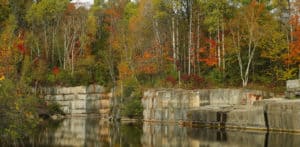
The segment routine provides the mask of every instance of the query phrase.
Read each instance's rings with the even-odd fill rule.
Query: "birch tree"
[[[245,87],[247,86],[249,79],[249,73],[251,64],[254,60],[254,56],[258,48],[259,44],[260,41],[265,34],[264,33],[264,27],[262,23],[261,22],[262,15],[265,11],[264,5],[259,3],[253,0],[250,4],[245,6],[238,10],[237,15],[232,21],[231,19],[231,33],[232,41],[234,45],[234,49],[238,62],[241,80],[242,80],[242,86]]]

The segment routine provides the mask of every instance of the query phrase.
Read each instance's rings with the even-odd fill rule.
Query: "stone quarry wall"
[[[275,102],[265,104],[265,111],[267,116],[268,122],[267,124],[270,130],[274,130],[291,131],[300,132],[300,101],[299,99],[297,100],[291,100],[273,101]]]
[[[269,99],[265,99],[252,102],[248,100],[252,95],[261,96],[264,98],[268,98],[272,95],[262,91],[237,89],[220,89],[198,90],[166,89],[161,89],[157,90],[149,90],[145,92],[142,101],[144,109],[143,115],[145,121],[172,122],[179,122],[185,125],[217,125],[223,127],[240,128],[257,129],[272,130],[285,131],[300,132],[300,100],[292,100],[275,98]]]
[[[286,97],[291,98],[295,98],[296,96],[300,96],[300,79],[296,79],[294,80],[287,80],[286,85]]]
[[[194,90],[172,89],[153,89],[145,92],[143,97],[142,102],[144,109],[143,114],[144,120],[149,121],[159,121],[176,122],[182,120],[187,120],[187,112],[195,109],[197,110],[200,108],[207,106],[216,106],[225,107],[235,105],[244,105],[249,103],[247,98],[249,94],[260,95],[264,97],[271,97],[268,93],[262,91],[256,90],[234,89],[208,89]]]
[[[105,88],[99,85],[92,85],[88,86],[66,87],[58,87],[44,88],[42,91],[43,95],[45,95],[45,100],[49,102],[57,102],[61,107],[61,108],[65,114],[71,115],[92,114],[100,114],[100,116],[105,117],[109,116],[110,109],[110,102],[111,94],[107,92],[106,92]]]

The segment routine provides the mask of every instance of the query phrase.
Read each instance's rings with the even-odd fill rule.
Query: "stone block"
[[[87,98],[87,94],[78,94],[74,95],[75,97],[75,99],[80,100],[86,100]]]
[[[167,90],[169,91],[165,91],[163,97],[163,98],[167,99],[171,98],[172,94],[172,90]]]
[[[61,106],[68,106],[69,108],[70,102],[71,101],[55,101]]]
[[[170,99],[169,102],[169,108],[180,108],[181,106],[181,100],[176,97],[174,97]]]
[[[149,109],[149,101],[148,103],[149,99],[144,97],[141,99],[141,102],[144,109]]]
[[[103,86],[97,85],[90,85],[88,86],[86,91],[88,92],[86,93],[104,93],[105,92],[105,88]]]
[[[200,106],[200,101],[199,92],[194,92],[190,94],[189,104],[189,108],[196,108]]]
[[[153,108],[162,108],[162,99],[160,98],[154,98],[153,101]]]
[[[55,97],[52,95],[46,95],[45,98],[46,101],[50,101],[55,100]]]
[[[67,94],[69,95],[64,95],[64,100],[66,101],[70,101],[75,100],[75,95],[71,94]]]
[[[163,97],[161,101],[161,104],[162,108],[167,108],[169,105],[170,97]]]
[[[300,114],[299,110],[300,100],[283,100],[281,101],[275,102],[267,104],[266,103],[265,109],[267,116],[270,129],[281,130],[296,131],[300,131]]]
[[[69,106],[62,106],[60,107],[62,111],[66,114],[70,114],[70,110]]]
[[[234,109],[226,114],[226,125],[238,127],[249,127],[266,129],[266,124],[264,115],[264,111],[263,107],[256,107],[250,106],[252,107],[245,106],[244,108],[238,109]]]
[[[104,95],[100,94],[88,94],[86,98],[86,99],[91,100],[98,100],[104,98]]]
[[[154,90],[148,90],[143,93],[143,98],[145,98],[145,99],[153,97],[155,92]]]
[[[210,97],[208,96],[210,96],[209,92],[211,91],[208,90],[198,90],[199,97],[200,101],[199,99],[200,102],[199,107],[202,106],[209,105],[210,103]]]
[[[184,113],[183,115],[183,109],[174,109],[174,120],[177,121],[183,120],[184,116],[183,117]]]
[[[286,84],[287,90],[300,89],[300,79],[295,79],[297,80],[287,80]]]
[[[163,119],[163,114],[162,109],[156,109],[152,110],[154,111],[154,120],[157,120],[162,121]]]
[[[164,97],[165,93],[165,90],[160,90],[156,92],[156,98],[162,99],[160,98]]]
[[[55,93],[58,94],[85,94],[86,92],[86,87],[84,86],[78,86],[74,87],[55,87],[54,90],[55,88]]]
[[[234,105],[241,104],[243,98],[242,91],[243,90],[237,89],[227,89],[227,93],[226,98],[228,99],[227,104]]]
[[[64,96],[62,95],[55,95],[54,98],[55,101],[60,101],[64,100]]]
[[[189,108],[190,106],[190,92],[188,91],[184,91],[186,92],[182,93],[181,102],[181,108]]]
[[[218,89],[212,89],[211,91],[210,89],[210,94],[209,96],[210,100],[210,104],[215,105],[222,104],[226,103],[224,101],[224,90]]]
[[[100,108],[96,106],[99,106],[99,101],[97,100],[98,101],[94,100],[86,100],[86,108],[88,113],[97,113],[98,109],[100,109]]]
[[[86,107],[86,101],[84,100],[76,100],[74,101],[75,105],[74,103],[75,106],[74,109],[85,109]]]

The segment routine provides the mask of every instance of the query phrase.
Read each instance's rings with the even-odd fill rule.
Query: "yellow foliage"
[[[131,69],[130,69],[128,64],[126,63],[120,63],[118,66],[120,77],[120,79],[124,79],[126,77],[130,76],[132,73]]]
[[[18,112],[20,108],[19,109],[19,104],[17,103],[15,103],[15,108]]]
[[[5,78],[5,76],[3,75],[0,76],[0,81],[4,80]]]

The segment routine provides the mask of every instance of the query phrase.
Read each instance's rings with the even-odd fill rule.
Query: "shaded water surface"
[[[186,147],[190,146],[193,147],[220,147],[218,146],[227,147],[237,147],[241,146],[246,147],[283,147],[300,146],[300,134],[278,133],[257,132],[241,131],[213,129],[211,128],[197,128],[181,127],[176,125],[164,124],[152,124],[146,123],[142,124],[130,123],[114,124],[95,118],[74,117],[66,119],[58,123],[51,123],[30,139],[27,146],[84,146],[91,147],[95,146],[104,147],[109,146],[116,147],[114,146],[134,147],[147,146],[160,147],[160,146],[167,147],[171,146]]]

